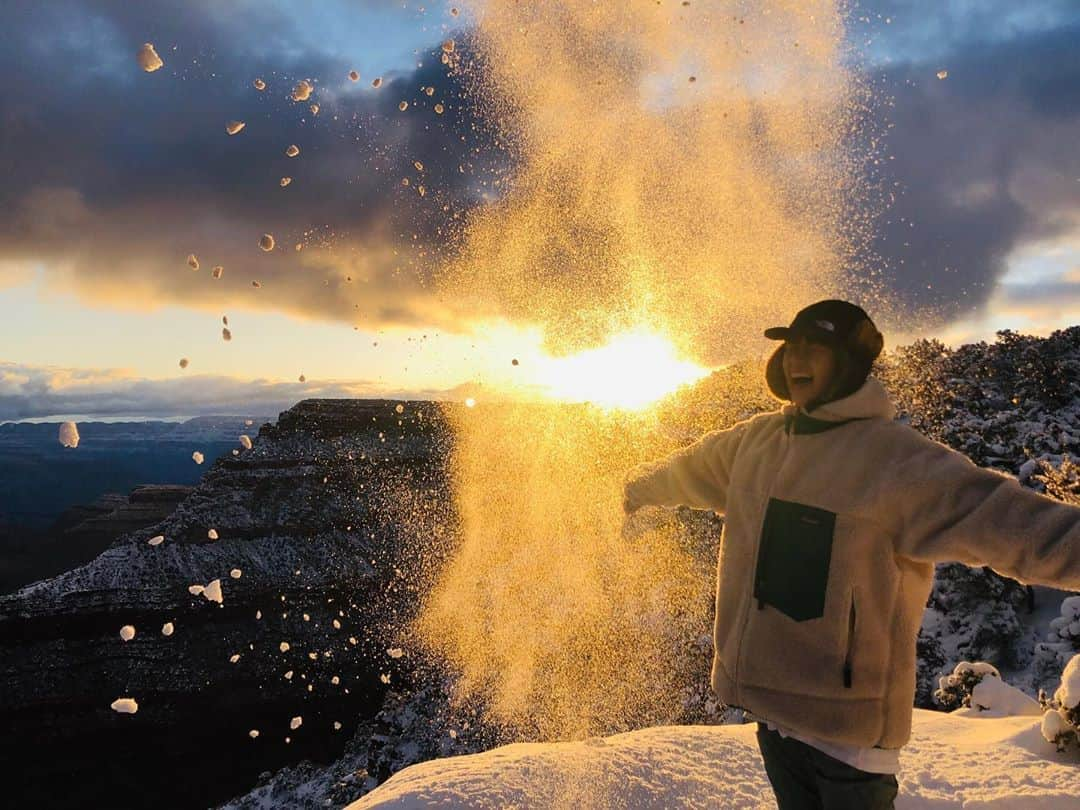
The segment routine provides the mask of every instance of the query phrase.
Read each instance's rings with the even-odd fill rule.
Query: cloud
[[[894,98],[894,105],[882,108],[890,125],[885,160],[880,175],[885,190],[896,192],[896,201],[877,224],[874,247],[887,271],[890,287],[915,309],[927,314],[938,324],[971,311],[985,312],[1012,256],[1025,245],[1080,231],[1080,155],[1073,146],[1080,141],[1080,53],[1074,45],[1080,38],[1080,20],[1075,13],[1058,28],[990,37],[990,42],[955,36],[958,49],[935,61],[908,62],[885,70],[882,85]],[[935,78],[940,66],[949,69],[946,81]],[[1060,11],[1059,4],[1050,4],[1047,12]]]
[[[76,414],[92,416],[161,416],[225,414],[269,414],[287,409],[304,398],[372,398],[440,400],[461,398],[457,390],[392,388],[372,380],[308,380],[304,383],[207,375],[186,375],[180,378],[154,379],[135,376],[121,369],[64,368],[0,362],[0,421]]]
[[[388,72],[380,89],[347,80],[350,59],[297,29],[298,7],[285,3],[231,5],[226,12],[204,4],[128,3],[73,4],[57,2],[26,7],[0,34],[0,66],[6,78],[0,97],[0,165],[6,179],[0,190],[0,260],[6,267],[41,262],[51,283],[90,300],[147,308],[170,302],[217,309],[223,301],[242,299],[246,305],[377,328],[426,324],[453,330],[461,323],[453,303],[439,300],[431,282],[440,251],[448,241],[444,226],[474,198],[471,186],[490,164],[489,146],[471,125],[483,117],[468,108],[460,84],[439,61],[437,43],[421,55],[424,67]],[[151,75],[138,70],[133,54],[146,40],[155,41],[166,66]],[[313,80],[319,113],[288,99],[289,91],[300,77]],[[262,233],[273,233],[280,248],[268,255],[257,249]],[[245,121],[245,130],[230,138],[223,129],[228,120]],[[268,87],[261,94],[251,86],[254,76],[264,76]],[[185,264],[192,252],[204,268],[195,274]],[[283,154],[290,142],[302,147],[295,160]],[[214,282],[209,269],[222,264],[223,278]],[[432,111],[436,101],[447,105],[443,116]],[[278,181],[286,175],[293,179],[286,189]]]

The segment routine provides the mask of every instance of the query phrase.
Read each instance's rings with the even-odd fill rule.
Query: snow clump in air
[[[223,272],[223,267],[219,265],[214,267],[212,273],[212,277],[215,279],[221,279]]]
[[[292,92],[291,97],[294,102],[302,102],[308,100],[313,90],[313,86],[306,80],[300,80],[295,86]]]
[[[167,622],[163,624],[161,631],[162,635],[167,637],[172,635],[174,631],[174,624],[171,622]]]
[[[260,78],[256,78],[253,82],[253,86],[256,90],[261,92],[266,89],[266,84],[264,80]]]
[[[267,233],[262,235],[259,244],[260,248],[265,252],[273,251],[275,245],[275,241],[272,234]]]
[[[75,448],[79,445],[80,438],[76,424],[71,421],[66,421],[61,424],[59,428],[58,439],[60,444],[65,447],[71,448]]]
[[[247,434],[241,434],[239,437],[239,442],[244,448],[248,450],[252,449],[252,442],[250,438]]]
[[[221,586],[220,579],[213,579],[203,590],[202,594],[207,600],[216,602],[219,604],[223,604],[223,596]]]
[[[284,641],[279,644],[279,649],[281,653],[287,652],[290,648],[289,643]]]
[[[380,87],[382,83],[382,77],[376,77],[372,82],[372,87],[376,89]]]
[[[153,546],[158,546],[164,542],[164,535],[159,535],[152,536],[148,541],[148,545]]]
[[[121,629],[119,634],[122,640],[126,642],[134,638],[136,633],[135,628],[131,625],[124,625]]]
[[[243,130],[246,125],[244,121],[232,120],[227,123],[225,128],[228,135],[232,136],[237,134]]]
[[[943,80],[947,78],[948,74],[948,70],[939,70],[936,75],[939,80]]]
[[[194,451],[192,454],[192,458],[195,463],[201,465],[204,461],[204,454],[198,451]]]
[[[300,154],[300,150],[298,146],[294,144],[290,144],[285,151],[286,156],[291,158],[295,157]]]
[[[199,270],[200,265],[197,257],[193,254],[189,254],[187,258],[187,264],[195,271]]]
[[[222,339],[227,342],[231,341],[232,337],[231,332],[227,327],[222,327]]]
[[[179,367],[182,369],[186,369],[189,364],[189,359],[183,356],[179,361]]]
[[[118,713],[123,713],[132,714],[136,713],[138,709],[138,705],[136,700],[132,698],[119,698],[111,704],[111,708]]]
[[[204,590],[204,586],[200,584],[193,584],[188,587],[188,590],[191,595],[198,595],[202,594]]]
[[[233,568],[230,572],[230,577],[234,579],[240,579],[242,575],[241,569],[237,568]]]
[[[250,738],[252,739],[256,739],[259,735],[260,734],[259,730],[255,729],[251,729],[248,733]]]
[[[303,721],[301,716],[295,716],[290,721],[290,730],[296,730],[301,726]]]
[[[279,186],[283,188],[287,186],[292,182],[292,178],[288,176],[282,176],[279,182]]]
[[[351,70],[348,75],[349,79],[354,82],[358,81],[360,77],[359,73],[355,70]]]
[[[215,528],[210,528],[207,533],[208,539],[213,540],[217,540],[219,536]]]
[[[137,63],[142,70],[149,73],[160,69],[164,64],[154,47],[153,43],[148,42],[143,44],[137,55]]]

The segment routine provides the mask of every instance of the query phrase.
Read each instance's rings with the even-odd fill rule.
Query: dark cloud
[[[348,81],[349,62],[338,53],[297,49],[296,20],[276,4],[238,4],[225,11],[206,3],[63,3],[22,4],[0,35],[0,67],[7,83],[0,95],[0,159],[6,182],[0,185],[0,260],[43,262],[72,289],[92,298],[215,304],[239,296],[274,309],[377,326],[425,323],[451,328],[459,323],[450,305],[435,299],[429,284],[437,253],[448,241],[441,227],[474,200],[474,185],[498,160],[480,114],[470,108],[460,83],[439,60],[438,40],[420,56],[424,67],[385,75],[381,89]],[[136,68],[134,54],[143,41],[154,41],[166,67],[149,75]],[[313,80],[318,114],[287,96],[301,77]],[[262,232],[274,233],[279,249],[267,256],[256,248]],[[247,122],[241,134],[227,136],[224,123],[233,119]],[[203,270],[193,274],[184,263],[189,252],[198,255]],[[210,280],[210,269],[220,263],[226,270],[221,282]],[[260,94],[250,84],[260,75],[269,87]],[[291,160],[283,152],[293,142],[302,154]],[[287,189],[279,186],[281,176],[293,177]]]
[[[954,36],[958,49],[933,61],[909,62],[886,69],[879,86],[895,103],[881,108],[889,128],[880,176],[885,192],[896,192],[896,200],[875,226],[874,248],[885,267],[891,285],[912,308],[934,315],[937,323],[984,309],[1012,253],[1029,242],[1053,239],[1080,230],[1080,153],[1074,148],[1080,138],[1080,18],[1074,11],[1073,20],[1054,30],[984,41]],[[939,68],[949,71],[946,80],[935,77]]]

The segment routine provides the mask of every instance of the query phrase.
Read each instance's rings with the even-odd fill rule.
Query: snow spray
[[[783,322],[807,300],[837,291],[840,268],[855,255],[859,170],[850,142],[865,92],[844,64],[844,19],[836,1],[595,3],[591,0],[487,0],[472,10],[471,60],[457,51],[455,66],[513,158],[490,200],[465,216],[441,284],[445,293],[474,302],[475,310],[538,326],[553,357],[583,352],[629,330],[648,329],[704,365],[762,356],[762,325]],[[656,414],[573,404],[486,403],[480,396],[475,407],[452,409],[454,500],[461,520],[457,548],[426,601],[417,630],[460,676],[462,691],[483,695],[496,720],[545,739],[580,737],[644,724],[677,721],[681,686],[671,658],[690,627],[709,628],[713,571],[703,570],[667,530],[628,543],[621,534],[621,484],[633,465],[697,438],[658,434]]]

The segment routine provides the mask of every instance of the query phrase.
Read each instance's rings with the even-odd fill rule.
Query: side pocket
[[[843,682],[845,688],[852,688],[853,678],[853,669],[852,665],[856,619],[856,610],[855,593],[853,589],[851,596],[846,641],[846,648],[843,669]]]
[[[759,542],[758,561],[755,573],[754,594],[760,608],[770,604],[797,622],[823,617],[835,526],[836,514],[823,509],[777,499],[769,499]]]

